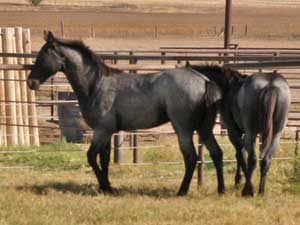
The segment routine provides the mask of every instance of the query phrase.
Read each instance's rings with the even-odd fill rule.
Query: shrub
[[[35,6],[39,5],[39,3],[43,0],[29,0],[30,3]]]

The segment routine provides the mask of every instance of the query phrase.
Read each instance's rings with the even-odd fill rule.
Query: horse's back
[[[114,83],[115,87],[111,91],[115,97],[109,99],[111,106],[109,109],[110,115],[115,115],[117,127],[118,129],[127,130],[142,128],[148,128],[160,125],[176,117],[176,118],[194,115],[197,112],[201,111],[200,106],[203,105],[206,88],[205,83],[205,78],[199,74],[187,69],[182,69],[178,68],[157,73],[145,75],[129,74],[125,75],[116,75],[110,78],[106,77],[107,83]]]
[[[279,96],[278,96],[281,100],[285,100],[284,99],[288,102],[290,98],[290,89],[286,80],[281,74],[274,72],[276,73],[258,73],[248,77],[245,82],[241,89],[240,93],[242,93],[242,98],[239,102],[243,101],[244,103],[251,103],[251,99],[253,101],[259,101],[259,96],[266,87],[277,87]],[[246,99],[246,95],[248,97],[250,101],[244,101],[242,99]]]
[[[204,101],[204,95],[206,91],[206,84],[205,86],[206,79],[203,75],[188,69],[183,68],[173,69],[174,70],[165,71],[162,75],[164,81],[157,85],[159,93],[160,91],[164,97],[166,101],[174,101],[174,104],[179,105],[183,104],[184,105],[188,104],[197,105]],[[164,84],[169,83],[166,85]]]
[[[164,78],[168,83],[167,87],[161,83],[158,88],[165,101],[166,111],[171,122],[175,130],[181,129],[186,130],[198,129],[203,121],[201,121],[207,112],[207,111],[211,110],[209,103],[215,102],[215,96],[219,97],[215,92],[219,91],[208,85],[209,80],[201,74],[195,71],[189,69],[183,68],[185,69],[176,69],[164,72]],[[207,95],[214,95],[212,97]],[[209,88],[212,91],[208,91]]]

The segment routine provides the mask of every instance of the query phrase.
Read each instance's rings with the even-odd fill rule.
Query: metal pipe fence
[[[285,71],[293,68],[297,72],[287,72],[287,78],[294,82],[289,86],[296,91],[300,89],[300,49],[228,49],[226,50],[217,48],[185,49],[162,49],[158,50],[142,51],[123,50],[119,51],[115,50],[109,51],[97,51],[96,54],[112,67],[132,72],[141,72],[162,70],[182,66],[182,62],[192,61],[195,63],[210,63],[227,62],[224,66],[232,68],[243,69],[265,69],[284,68]],[[37,99],[34,101],[10,100],[0,101],[0,103],[7,105],[14,104],[35,104],[41,112],[41,107],[52,107],[46,116],[38,113],[37,119],[44,122],[48,120],[54,121],[58,123],[60,119],[55,108],[59,106],[78,107],[77,100],[61,100],[57,99],[57,93],[62,91],[66,88],[70,88],[66,80],[60,76],[46,83],[41,91],[37,93]],[[170,130],[168,131],[136,131],[128,134],[124,132],[113,135],[114,162],[121,165],[149,165],[149,163],[144,163],[139,161],[138,149],[151,148],[164,148],[164,145],[156,145],[138,146],[138,137],[144,135],[173,135],[174,131]],[[202,184],[204,165],[212,162],[204,160],[201,141],[196,146],[198,149],[198,184]],[[296,132],[296,140],[293,142],[288,142],[288,144],[295,144],[295,150],[298,145],[298,129],[300,126],[300,115],[291,115],[289,119],[288,129],[293,128]],[[31,70],[32,64],[17,64],[13,65],[5,64],[0,64],[0,71],[16,71]],[[11,53],[0,53],[0,58],[10,57],[11,58],[27,58],[34,59],[37,53],[27,53],[23,54]],[[76,127],[62,125],[53,127],[45,125],[27,125],[27,127],[51,130],[73,129]],[[133,163],[122,163],[122,150],[132,150]],[[7,82],[25,82],[26,80],[19,77],[11,78],[4,77],[0,80]],[[0,126],[26,126],[13,123],[1,122]],[[20,154],[20,151],[0,151],[0,154]],[[128,147],[122,146],[125,135],[129,136]],[[300,104],[299,96],[295,95],[293,98],[293,105]],[[151,164],[177,164],[181,162],[156,162]],[[285,157],[281,157],[276,160],[291,160],[294,158]],[[296,114],[300,112],[300,106],[298,110],[292,110]],[[224,162],[235,162],[235,160],[224,160]],[[87,137],[91,135],[88,130],[85,136]],[[30,151],[25,153],[40,153],[38,152]],[[51,94],[45,97],[46,92]],[[299,80],[299,85],[294,83]],[[76,116],[73,119],[81,118]],[[174,145],[167,147],[177,147]]]

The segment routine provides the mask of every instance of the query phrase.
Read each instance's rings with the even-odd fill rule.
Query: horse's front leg
[[[87,153],[87,157],[89,165],[91,166],[95,174],[99,184],[99,192],[103,191],[106,192],[112,192],[109,181],[108,176],[108,169],[110,157],[110,147],[110,142],[111,134],[108,133],[103,130],[95,130],[91,145]],[[100,154],[100,158],[101,168],[99,166],[97,162],[97,158],[98,154]]]
[[[245,136],[244,140],[243,159],[247,164],[247,169],[245,174],[246,180],[245,185],[242,191],[242,195],[245,196],[253,196],[254,194],[253,185],[251,180],[254,169],[255,169],[257,160],[255,150],[256,137],[257,133],[253,134],[246,133]]]
[[[105,145],[101,146],[100,151],[100,162],[102,170],[102,176],[100,185],[100,189],[105,192],[114,193],[116,192],[116,189],[113,189],[110,184],[109,179],[109,165],[110,161],[111,145],[111,141],[110,141]]]

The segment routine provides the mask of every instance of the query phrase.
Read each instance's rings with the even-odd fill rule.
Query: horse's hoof
[[[235,180],[234,178],[235,184],[240,184],[242,179],[242,176],[240,174],[236,174],[238,175],[235,175]]]
[[[259,197],[264,197],[264,191],[259,191],[258,194]]]
[[[239,179],[235,178],[235,182],[234,185],[235,189],[239,189],[241,185],[241,179]]]
[[[244,187],[244,189],[242,191],[242,196],[245,197],[253,197],[254,195],[254,193],[253,188],[249,187]]]
[[[239,188],[240,190],[241,184],[239,183],[235,183],[234,185],[234,189],[238,190]]]
[[[99,187],[99,188],[98,192],[101,193],[103,193],[104,195],[108,194],[106,195],[117,195],[121,192],[117,189],[115,188],[113,188],[109,186],[110,187]]]
[[[224,188],[220,190],[218,190],[218,194],[220,195],[224,195],[226,192],[225,188]]]
[[[182,197],[187,195],[187,191],[179,191],[177,194],[177,196]]]

